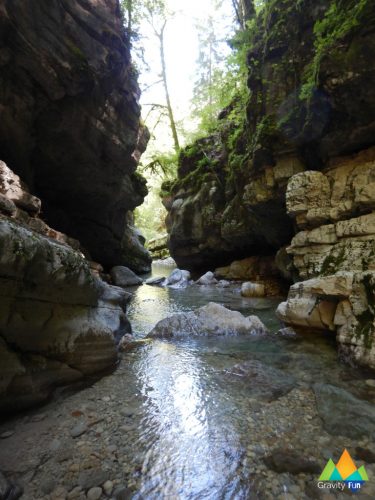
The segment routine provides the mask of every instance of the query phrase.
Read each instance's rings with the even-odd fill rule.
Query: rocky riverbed
[[[136,292],[129,311],[136,337],[148,331],[160,319],[173,312],[193,310],[221,294],[223,304],[237,307],[244,315],[257,314],[270,330],[268,335],[245,337],[200,337],[165,340],[156,339],[134,351],[124,353],[116,371],[82,389],[61,390],[46,406],[3,422],[0,428],[0,470],[24,491],[22,499],[30,499],[181,498],[258,498],[262,499],[347,498],[347,494],[318,489],[317,480],[328,459],[338,460],[343,450],[347,448],[358,466],[364,463],[370,479],[361,492],[361,498],[370,499],[375,497],[375,484],[372,479],[375,473],[375,382],[370,374],[361,372],[339,363],[333,340],[323,335],[285,336],[275,333],[279,325],[274,315],[275,301],[243,298],[233,289],[218,291],[217,287],[190,287],[184,290],[163,289],[142,285]]]

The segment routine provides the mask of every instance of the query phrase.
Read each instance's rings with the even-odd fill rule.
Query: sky
[[[233,27],[233,12],[230,0],[224,0],[223,5],[220,11],[214,8],[214,0],[168,0],[168,6],[175,14],[167,23],[165,34],[165,49],[168,81],[171,98],[177,121],[184,121],[184,127],[191,130],[195,124],[189,119],[190,109],[190,102],[192,95],[196,72],[196,63],[199,52],[198,33],[195,26],[197,21],[201,23],[211,15],[217,16],[218,22],[218,29],[222,31],[224,38],[228,25]],[[160,68],[160,59],[158,42],[153,34],[151,27],[144,22],[140,28],[144,36],[142,41],[145,51],[145,59],[150,66],[150,70],[141,72],[140,81],[141,90],[159,80]],[[166,103],[163,85],[159,84],[151,87],[142,93],[141,101],[143,117],[147,117],[150,103]],[[159,149],[167,149],[172,145],[167,126],[163,125],[155,130]],[[149,127],[153,125],[153,120],[149,118]]]

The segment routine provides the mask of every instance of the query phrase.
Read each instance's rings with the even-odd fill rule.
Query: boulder
[[[361,365],[368,368],[375,369],[375,271],[365,272],[340,272],[330,276],[325,276],[308,280],[294,284],[290,289],[287,300],[279,304],[276,314],[287,325],[335,332],[341,358],[353,364]]]
[[[325,429],[334,436],[339,435],[346,436],[356,440],[365,437],[371,441],[375,439],[375,406],[366,401],[357,398],[342,388],[327,384],[315,384],[313,387],[315,394],[317,404],[318,412],[323,421]]]
[[[244,297],[264,297],[265,295],[265,287],[263,284],[257,283],[246,282],[242,284],[241,289],[241,295]]]
[[[128,268],[124,266],[116,266],[111,269],[110,274],[112,281],[115,286],[123,287],[124,288],[128,287],[141,285],[144,281],[139,277],[132,271]]]
[[[213,272],[209,271],[208,272],[201,276],[196,282],[196,284],[201,285],[214,285],[218,283],[218,282],[215,277]]]
[[[185,270],[176,269],[172,271],[172,273],[166,279],[163,284],[163,286],[167,286],[171,288],[184,288],[188,286],[189,285],[189,281],[191,277],[190,272]]]
[[[283,473],[290,473],[295,475],[303,473],[312,474],[317,474],[321,472],[321,464],[317,461],[313,459],[305,457],[303,451],[299,452],[289,448],[278,447],[272,451],[272,453],[264,458],[264,461],[268,468],[280,474]]]
[[[129,330],[125,312],[130,295],[121,288],[109,286],[91,273],[89,265],[82,255],[68,246],[36,233],[12,220],[0,219],[0,409],[3,413],[28,407],[46,399],[54,386],[72,382],[89,375],[114,367],[117,361],[116,339]]]
[[[229,281],[225,280],[220,280],[217,282],[217,286],[222,288],[226,288],[230,287],[231,283]]]
[[[168,242],[168,235],[166,234],[153,239],[148,242],[147,247],[154,261],[157,259],[167,259],[169,255]]]
[[[166,279],[165,277],[156,277],[154,278],[150,278],[145,281],[145,284],[152,286],[163,286],[164,283]]]
[[[244,362],[240,363],[225,371],[226,379],[230,379],[236,383],[246,384],[246,392],[249,397],[267,401],[272,401],[286,394],[295,387],[296,381],[293,377],[278,369],[256,360],[249,360]]]
[[[219,304],[211,302],[193,312],[177,313],[160,321],[146,337],[153,338],[166,338],[188,336],[239,335],[263,334],[267,331],[262,322],[256,317],[245,318],[242,314],[236,311],[232,311]]]

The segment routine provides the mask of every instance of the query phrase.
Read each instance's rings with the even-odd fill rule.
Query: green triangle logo
[[[334,463],[332,459],[329,459],[320,477],[319,478],[320,481],[329,481],[331,478],[332,473],[333,473],[336,468]]]
[[[360,476],[363,481],[369,481],[368,476],[365,468],[363,464],[358,470],[358,472]]]

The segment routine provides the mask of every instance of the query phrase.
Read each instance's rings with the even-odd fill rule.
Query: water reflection
[[[272,335],[259,338],[229,337],[220,338],[198,337],[167,341],[155,341],[132,354],[127,379],[134,378],[137,389],[143,397],[143,407],[138,421],[135,448],[141,458],[141,471],[137,481],[136,499],[238,499],[259,498],[257,490],[252,491],[255,473],[251,462],[246,457],[247,450],[269,439],[277,439],[279,432],[287,432],[296,415],[294,410],[280,421],[278,414],[270,418],[270,426],[262,437],[248,431],[250,422],[257,422],[263,388],[257,390],[256,381],[244,378],[228,381],[224,374],[240,361],[257,360],[265,365],[265,378],[269,375],[267,365],[284,372],[277,384],[295,380],[296,387],[311,387],[316,381],[340,386],[360,397],[364,388],[363,379],[359,372],[338,363],[334,337],[315,334],[302,336],[295,339],[287,339]],[[246,315],[257,314],[273,333],[281,327],[274,313],[278,300],[241,298],[237,286],[227,289],[212,287],[190,287],[184,290],[165,289],[144,285],[136,290],[128,314],[136,336],[145,336],[157,322],[172,313],[193,310],[211,301],[219,302]],[[301,432],[302,449],[306,438],[315,441],[316,433],[304,422]],[[260,410],[266,416],[269,410],[266,406]],[[267,382],[272,385],[272,376]]]
[[[238,467],[240,444],[237,432],[227,414],[221,414],[222,407],[215,385],[208,383],[209,378],[206,373],[206,367],[193,351],[168,342],[160,342],[156,341],[148,351],[148,355],[138,362],[137,373],[142,385],[142,393],[147,396],[147,414],[142,424],[144,429],[141,439],[145,440],[149,448],[142,465],[142,483],[136,498],[158,498],[163,491],[163,498],[218,498],[226,488],[232,489],[236,486],[230,478]],[[150,443],[150,434],[154,437]],[[152,391],[147,390],[152,387]]]

